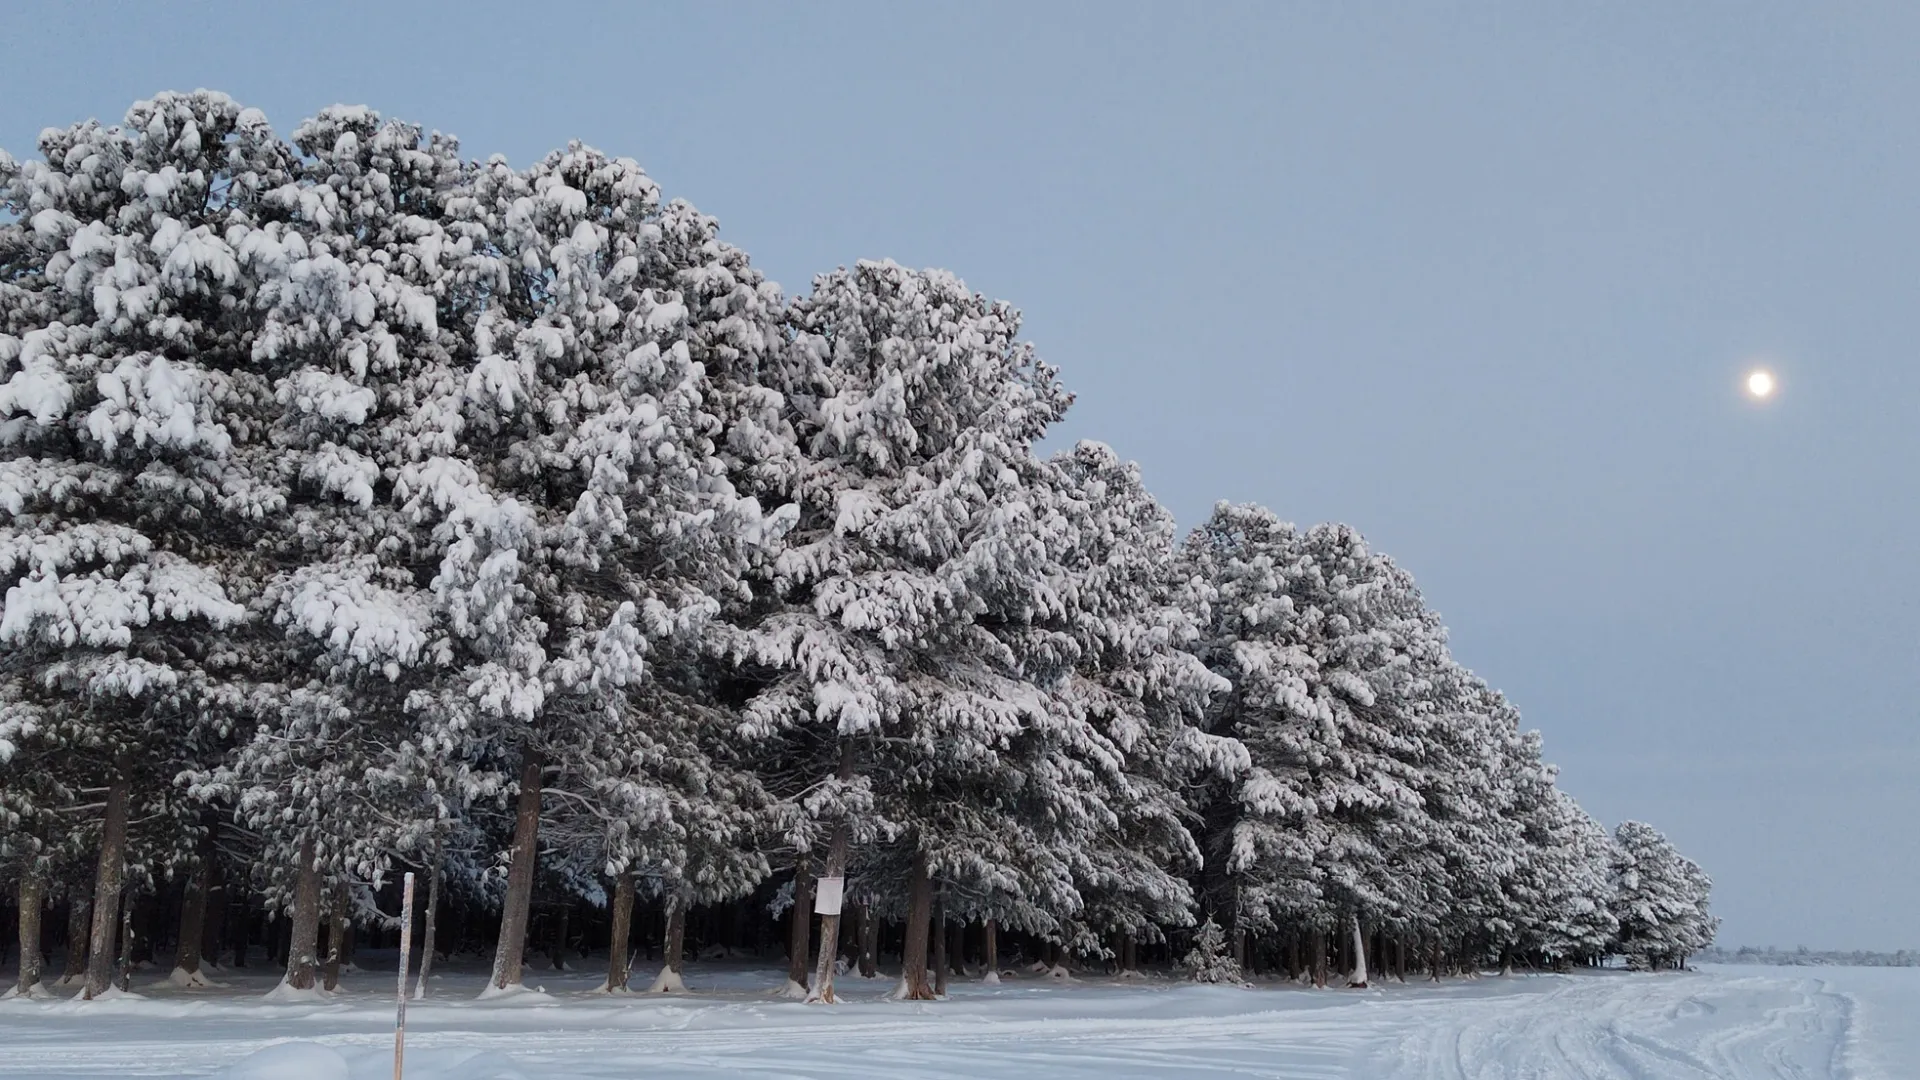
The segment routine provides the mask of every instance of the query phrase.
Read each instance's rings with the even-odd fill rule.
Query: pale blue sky
[[[1346,519],[1412,569],[1453,628],[1456,653],[1516,700],[1581,802],[1609,823],[1640,816],[1664,829],[1715,875],[1725,942],[1885,948],[1920,945],[1920,755],[1914,734],[1920,631],[1914,466],[1920,450],[1920,7],[1906,4],[858,4],[657,6],[542,4],[10,5],[0,40],[0,146],[24,157],[40,127],[120,114],[158,89],[214,86],[265,110],[283,131],[325,104],[354,101],[461,136],[466,152],[525,161],[574,137],[642,161],[671,194],[697,203],[792,292],[817,272],[864,256],[943,266],[1026,309],[1028,332],[1081,396],[1065,433],[1102,439],[1142,463],[1155,492],[1190,526],[1219,498],[1261,501],[1296,521]],[[1781,398],[1762,410],[1738,397],[1738,374],[1756,356],[1782,373]]]

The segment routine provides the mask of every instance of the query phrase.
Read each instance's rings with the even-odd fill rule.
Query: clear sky
[[[158,89],[218,88],[264,110],[283,131],[324,105],[350,101],[459,135],[467,152],[525,162],[575,137],[643,162],[669,192],[698,204],[793,293],[816,272],[868,256],[945,267],[1026,310],[1028,332],[1080,396],[1064,434],[1102,439],[1142,463],[1152,488],[1190,526],[1219,498],[1264,502],[1295,521],[1347,520],[1410,568],[1452,628],[1456,654],[1516,700],[1563,769],[1563,784],[1602,820],[1650,819],[1714,874],[1724,943],[1920,947],[1920,744],[1915,735],[1920,584],[1914,471],[1920,440],[1920,6],[1909,4],[854,4],[580,5],[524,4],[10,4],[0,26],[0,146],[26,157],[41,127],[120,115]],[[1780,373],[1778,400],[1758,409],[1738,393],[1741,372],[1759,361]]]

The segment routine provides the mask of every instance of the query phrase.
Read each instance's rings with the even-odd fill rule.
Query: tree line
[[[639,165],[574,143],[526,168],[462,158],[454,139],[359,108],[332,107],[280,137],[258,111],[204,90],[136,103],[121,123],[48,128],[28,161],[0,153],[0,534],[0,879],[15,885],[21,993],[32,993],[63,922],[69,971],[93,997],[123,979],[137,938],[177,940],[176,978],[191,982],[225,938],[241,959],[270,915],[288,989],[312,988],[355,930],[386,932],[397,869],[425,875],[427,958],[442,916],[461,941],[493,950],[492,988],[516,988],[536,921],[566,943],[571,913],[607,943],[610,990],[628,986],[637,911],[658,916],[663,989],[677,988],[689,930],[735,946],[786,918],[790,994],[831,1002],[840,954],[869,969],[883,935],[901,953],[903,996],[932,997],[960,951],[997,976],[1005,938],[1044,962],[1138,966],[1144,949],[1214,979],[1272,969],[1325,984],[1329,972],[1582,964],[1616,953],[1647,967],[1676,965],[1712,940],[1707,878],[1645,824],[1608,833],[1565,795],[1511,702],[1456,662],[1410,575],[1343,524],[1298,529],[1258,506],[1224,504],[1185,538],[1131,465],[1097,442],[1040,453],[1073,397],[1020,334],[1020,314],[943,273],[861,261],[787,298],[687,202],[666,200]]]

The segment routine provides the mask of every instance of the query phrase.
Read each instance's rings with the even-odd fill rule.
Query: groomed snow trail
[[[1727,1077],[1802,1078],[1855,1076],[1845,1055],[1853,1002],[1818,979],[1789,976],[1721,976],[1691,974],[1646,977],[1602,976],[1559,980],[1542,993],[1480,997],[1466,1002],[1430,999],[1408,1007],[1408,1013],[1431,1012],[1425,1021],[1410,1014],[1395,1048],[1369,1063],[1368,1075],[1445,1080],[1473,1078],[1578,1077],[1593,1080],[1697,1080]]]
[[[881,1001],[892,981],[847,980],[851,1003],[834,1009],[773,1000],[778,972],[694,968],[688,981],[711,991],[688,997],[590,995],[588,975],[535,977],[552,992],[485,1004],[471,1000],[483,977],[454,976],[410,1011],[408,1080],[758,1076],[953,1080],[1037,1076],[1110,1080],[1131,1077],[1593,1078],[1597,1080],[1817,1077],[1875,1080],[1904,1074],[1856,1068],[1855,1000],[1808,972],[1766,968],[1698,974],[1491,977],[1353,991],[1311,991],[1283,985],[1244,990],[1149,982],[1011,980],[997,988],[964,981],[947,1002],[910,1004]],[[239,1063],[232,1077],[313,1080],[390,1076],[391,1007],[370,973],[354,977],[350,991],[322,1004],[267,1004],[257,997],[266,984],[191,993],[135,984],[147,999],[100,1002],[0,1002],[0,1080],[27,1077],[212,1077]]]

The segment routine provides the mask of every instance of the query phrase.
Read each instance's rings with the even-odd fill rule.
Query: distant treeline
[[[1831,966],[1910,967],[1920,966],[1920,950],[1901,950],[1889,952],[1826,950],[1816,951],[1803,946],[1791,950],[1745,946],[1735,950],[1708,948],[1696,957],[1701,963],[1748,964],[1790,966]]]

